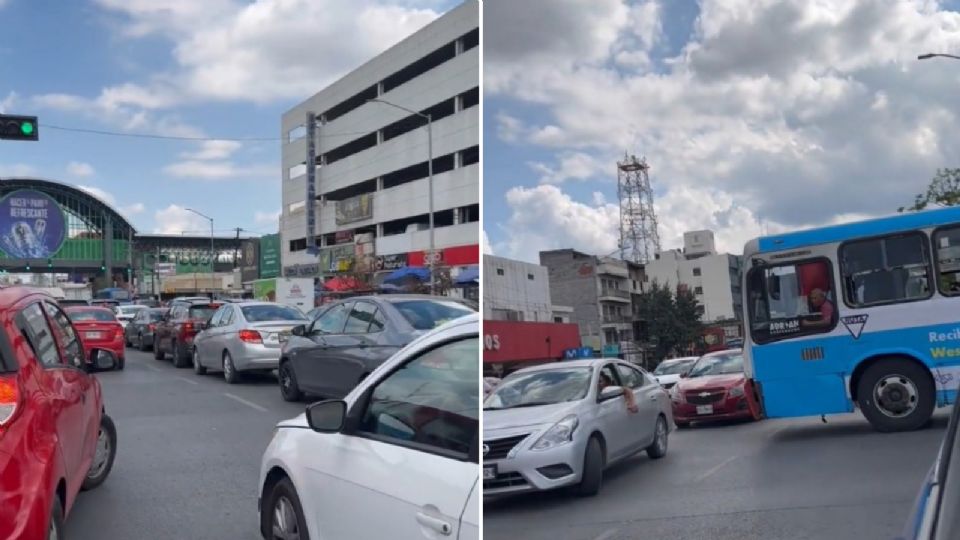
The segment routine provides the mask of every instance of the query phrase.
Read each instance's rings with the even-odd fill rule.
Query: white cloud
[[[487,234],[484,229],[482,232],[482,237],[481,241],[482,247],[482,253],[485,255],[494,255],[494,251]]]
[[[145,102],[125,101],[111,94],[107,89],[100,97],[92,99],[70,94],[58,93],[37,95],[31,98],[32,106],[43,109],[78,114],[105,125],[114,126],[124,131],[133,132],[141,132],[165,136],[186,137],[204,137],[204,132],[183,122],[176,115],[158,114],[143,108]]]
[[[4,99],[0,100],[0,113],[9,114],[13,112],[13,108],[18,101],[18,95],[16,92],[10,91]],[[2,8],[3,0],[0,0],[0,8]]]
[[[230,180],[256,178],[269,180],[279,177],[278,167],[268,165],[241,166],[229,161],[213,161],[187,160],[165,166],[163,170],[168,175],[179,178],[190,178],[204,180]]]
[[[110,193],[100,188],[92,186],[82,185],[77,185],[78,188],[98,198],[102,201],[112,206],[116,206],[116,198]]]
[[[89,163],[74,161],[70,161],[67,166],[67,174],[76,177],[86,177],[93,176],[95,173],[94,169]]]
[[[119,212],[124,215],[128,217],[136,215],[143,213],[147,209],[143,203],[133,203],[119,208]]]
[[[8,164],[0,163],[0,176],[5,177],[30,177],[38,175],[38,169],[32,165],[20,163]]]
[[[185,231],[192,231],[209,229],[209,221],[189,211],[184,207],[175,204],[171,204],[166,208],[161,210],[157,210],[154,215],[155,223],[154,232],[158,234],[179,234]]]
[[[916,62],[918,52],[960,52],[960,14],[942,10],[937,3],[836,0],[808,1],[704,0],[689,42],[675,58],[661,59],[661,69],[652,72],[646,62],[663,36],[662,10],[655,3],[564,1],[562,10],[551,0],[531,0],[522,3],[490,2],[485,5],[485,42],[492,47],[485,57],[485,93],[511,102],[508,128],[498,117],[499,135],[509,143],[533,144],[549,150],[552,159],[532,163],[540,181],[607,180],[606,194],[614,194],[615,171],[605,174],[611,156],[622,156],[625,150],[648,156],[663,238],[677,240],[684,228],[715,228],[723,248],[740,252],[743,240],[759,232],[762,222],[770,231],[825,224],[855,216],[890,214],[922,191],[937,168],[960,162],[960,148],[947,142],[960,139],[960,107],[955,100],[955,71],[935,61]],[[606,206],[589,206],[557,188],[548,194],[536,191],[560,211],[582,216],[586,232],[595,229],[588,221],[606,222]],[[573,227],[555,227],[556,238],[534,220],[528,220],[544,243],[589,246]],[[501,228],[518,247],[525,234],[510,221]],[[515,189],[505,195],[516,220],[516,204],[543,206],[516,196]],[[548,10],[549,29],[542,31],[527,23]],[[528,124],[524,106],[535,109],[543,125]],[[609,229],[604,245],[615,244],[616,228]],[[562,29],[580,26],[576,36]],[[531,32],[516,31],[526,24]]]
[[[278,224],[281,211],[278,211],[272,212],[265,212],[259,211],[255,212],[254,219],[255,224],[260,225],[269,225],[274,226]]]
[[[242,143],[237,141],[223,140],[211,140],[200,143],[200,149],[195,152],[187,152],[180,155],[187,160],[217,160],[226,159],[242,147]]]

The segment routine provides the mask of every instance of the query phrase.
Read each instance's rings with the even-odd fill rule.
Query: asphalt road
[[[938,412],[930,429],[910,433],[878,434],[858,414],[831,418],[824,425],[819,419],[771,420],[747,424],[727,424],[673,432],[667,457],[655,462],[641,454],[608,470],[600,495],[583,500],[559,491],[486,501],[484,505],[484,539],[489,540],[622,540],[631,539],[750,540],[893,539],[902,529],[923,480],[933,462],[949,416],[949,409]]]
[[[66,522],[66,536],[72,540],[148,539],[153,540],[251,540],[259,537],[257,512],[258,480],[261,456],[271,437],[275,423],[302,413],[305,404],[286,403],[281,399],[275,378],[262,377],[236,385],[227,385],[219,373],[197,376],[191,368],[175,369],[170,362],[153,360],[152,354],[127,350],[126,370],[97,374],[104,389],[106,410],[115,421],[118,432],[118,454],[109,479],[95,490],[81,493]]]

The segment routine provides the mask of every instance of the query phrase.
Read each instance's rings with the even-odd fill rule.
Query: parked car
[[[221,304],[205,301],[195,303],[177,302],[172,305],[169,312],[156,326],[154,337],[154,355],[157,360],[163,360],[169,352],[172,357],[174,366],[181,368],[189,365],[194,337],[210,319],[215,312],[220,308]]]
[[[446,322],[474,312],[464,305],[449,298],[418,295],[382,295],[354,297],[334,303],[315,320],[306,325],[294,327],[290,337],[285,336],[279,363],[279,380],[282,397],[288,401],[298,401],[307,393],[333,398],[344,396],[372,371],[415,338]]]
[[[156,326],[162,321],[164,316],[170,311],[166,308],[149,308],[138,311],[134,318],[125,328],[125,339],[127,343],[141,351],[146,351],[153,347]]]
[[[475,313],[427,332],[382,364],[342,400],[324,401],[308,406],[305,414],[279,424],[262,459],[258,505],[263,538],[310,538],[420,540],[424,538],[479,539],[479,363],[480,348],[479,317]]]
[[[124,330],[111,309],[93,306],[86,307],[80,306],[75,306],[64,309],[79,334],[88,362],[92,362],[94,351],[101,350],[108,350],[117,357],[116,368],[122,370],[125,366],[125,355]]]
[[[741,348],[710,353],[700,357],[671,390],[670,394],[673,404],[674,417],[678,426],[684,427],[695,421],[734,419],[760,419],[760,408],[754,397],[753,387],[744,375],[743,354]]]
[[[952,540],[960,537],[960,470],[960,409],[955,404],[937,457],[922,486],[902,535],[897,540]]]
[[[79,492],[97,487],[106,480],[114,463],[117,439],[115,425],[106,413],[100,385],[92,372],[98,369],[113,369],[116,360],[109,354],[98,354],[96,367],[89,364],[77,330],[51,296],[23,287],[0,288],[0,318],[3,322],[0,332],[0,538],[35,539],[62,538],[64,522],[77,500]]]
[[[134,304],[128,304],[124,305],[119,305],[114,309],[117,319],[124,328],[133,320],[137,313],[148,308],[146,306]],[[128,340],[127,344],[129,344]]]
[[[682,374],[686,372],[696,361],[699,357],[682,357],[684,358],[669,359],[663,360],[656,368],[653,372],[654,376],[661,385],[668,390],[674,386],[680,379]]]
[[[592,496],[600,491],[605,468],[644,450],[651,459],[659,459],[667,453],[669,434],[674,428],[669,396],[653,377],[634,365],[620,360],[603,358],[567,361],[540,365],[519,370],[507,376],[484,401],[483,450],[483,496],[492,496],[530,491],[540,491],[572,486],[579,495]],[[630,411],[631,401],[638,409]]]
[[[67,299],[58,299],[57,302],[61,307],[76,306],[90,306],[90,300],[78,299]]]
[[[214,314],[206,328],[195,337],[192,352],[193,364],[196,374],[204,374],[209,368],[222,370],[226,382],[233,384],[239,382],[243,372],[257,371],[268,372],[278,368],[281,350],[280,333],[288,333],[295,326],[309,322],[298,309],[278,303],[262,302],[226,303]]]

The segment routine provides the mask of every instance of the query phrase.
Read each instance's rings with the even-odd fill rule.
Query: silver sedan
[[[287,333],[294,327],[307,322],[305,316],[295,308],[281,304],[266,302],[245,302],[241,303],[226,303],[214,314],[194,340],[193,352],[193,364],[196,374],[205,374],[208,369],[222,370],[226,382],[233,384],[240,381],[242,372],[260,371],[267,372],[277,369],[281,352],[280,334]]]
[[[669,396],[653,377],[634,365],[617,359],[590,359],[552,363],[524,369],[507,376],[484,402],[483,433],[483,492],[487,496],[573,486],[580,495],[595,495],[601,487],[604,468],[645,450],[650,458],[657,459],[666,455],[668,434],[675,429]]]

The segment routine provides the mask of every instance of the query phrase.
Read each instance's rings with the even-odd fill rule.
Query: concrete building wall
[[[600,348],[603,344],[603,337],[600,300],[601,284],[597,274],[600,262],[593,256],[568,249],[540,252],[540,264],[548,269],[551,299],[556,304],[573,308],[569,315],[569,322],[579,325],[582,345]]]
[[[669,251],[661,254],[660,258],[647,264],[645,270],[649,282],[656,281],[673,289],[680,283],[686,284],[694,292],[704,309],[703,322],[708,322],[738,318],[742,313],[739,277],[740,257],[729,254],[713,254],[687,260],[679,251]]]
[[[531,322],[553,322],[553,313],[548,270],[544,266],[488,255],[483,256],[483,314],[485,320],[510,320],[506,313],[522,314],[519,320]]]

